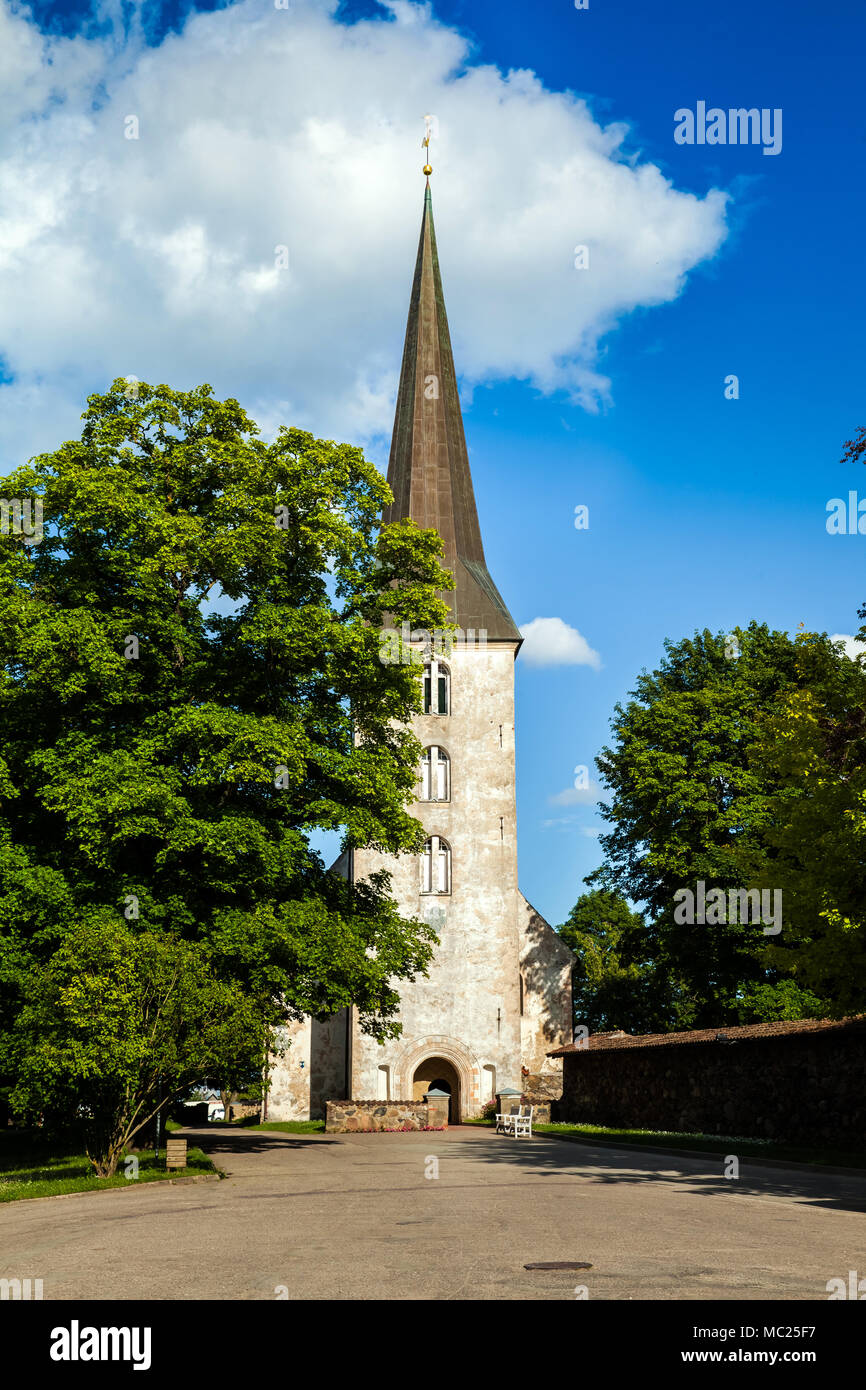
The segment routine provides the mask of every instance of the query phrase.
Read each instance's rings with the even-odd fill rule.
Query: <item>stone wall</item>
[[[355,854],[355,875],[359,882],[384,867],[392,876],[391,891],[403,915],[427,922],[440,938],[426,976],[399,982],[401,1035],[382,1044],[355,1025],[352,1041],[351,1095],[362,1096],[412,1097],[416,1069],[430,1058],[444,1058],[457,1072],[454,1119],[473,1118],[501,1086],[518,1087],[521,1052],[519,949],[514,743],[514,643],[489,640],[483,648],[456,647],[447,662],[451,675],[451,703],[449,715],[415,715],[411,728],[423,746],[440,746],[451,759],[450,801],[415,802],[410,809],[429,835],[441,836],[451,847],[451,893],[422,894],[419,857],[411,854],[387,856],[360,847]]]
[[[775,1139],[812,1147],[821,1144],[857,1150],[866,1144],[866,1027],[853,1026],[842,1030],[740,1040],[685,1043],[649,1047],[583,1048],[564,1055],[564,1088],[559,1114],[566,1122]]]
[[[267,1102],[267,1119],[273,1121],[317,1119],[324,1116],[327,1096],[345,1094],[348,1083],[348,1044],[349,1010],[343,1010],[335,1014],[318,1018],[309,1017],[288,1024],[276,1032],[278,1051],[272,1054],[269,1063],[270,1087]]]
[[[521,1062],[530,1072],[556,1075],[561,1082],[561,1065],[559,1059],[547,1056],[550,1051],[571,1041],[573,1034],[572,975],[575,955],[522,894],[518,894],[518,917],[520,934],[521,1032]]]
[[[558,1073],[548,1074],[530,1073],[523,1076],[522,1083],[524,1093],[539,1100],[559,1100],[563,1092],[563,1075],[561,1069]]]
[[[379,1132],[387,1130],[398,1130],[406,1127],[417,1130],[443,1127],[439,1111],[425,1102],[407,1101],[328,1101],[326,1107],[326,1133],[364,1132]]]
[[[551,1112],[552,1102],[545,1100],[541,1100],[530,1094],[524,1094],[521,1098],[521,1104],[525,1106],[529,1105],[533,1107],[533,1114],[532,1119],[534,1125],[550,1123],[552,1118]]]
[[[242,1118],[247,1118],[254,1117],[259,1120],[261,1112],[261,1104],[258,1102],[232,1102],[229,1107],[229,1113],[226,1118],[232,1122],[236,1122]]]
[[[528,1073],[522,1077],[523,1092],[520,1103],[534,1106],[533,1124],[544,1124],[559,1120],[559,1103],[563,1088],[563,1077],[561,1072],[555,1074]]]

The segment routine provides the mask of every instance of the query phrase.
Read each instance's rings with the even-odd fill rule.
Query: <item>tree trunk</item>
[[[220,1095],[224,1110],[224,1118],[227,1123],[230,1119],[230,1111],[232,1102],[236,1099],[237,1094],[234,1090],[225,1091],[221,1090]]]
[[[93,1165],[97,1178],[109,1178],[114,1176],[125,1146],[122,1132],[115,1132],[110,1135],[96,1135],[88,1142],[87,1155]]]

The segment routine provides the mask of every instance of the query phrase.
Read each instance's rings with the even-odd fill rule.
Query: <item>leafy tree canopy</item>
[[[620,1030],[634,1034],[674,1030],[689,1018],[689,1001],[681,997],[681,987],[653,957],[654,941],[641,914],[631,910],[624,899],[609,891],[599,889],[582,895],[558,933],[576,955],[573,977],[574,1018],[575,1028],[586,1027],[590,1033]]]
[[[364,1028],[383,1038],[396,1032],[394,978],[414,978],[429,962],[435,937],[427,925],[399,918],[383,875],[349,889],[310,847],[311,831],[341,829],[347,846],[365,844],[396,853],[418,849],[421,828],[408,812],[420,749],[405,722],[421,701],[417,668],[381,662],[379,629],[386,619],[430,630],[447,627],[440,539],[408,523],[379,527],[390,489],[359,449],[284,427],[269,444],[235,400],[217,401],[207,385],[187,392],[117,380],[107,394],[90,397],[82,434],[0,481],[3,496],[41,500],[46,531],[40,543],[24,545],[18,535],[0,536],[0,1028],[19,1017],[25,978],[35,965],[69,972],[76,927],[117,920],[119,941],[170,936],[196,950],[215,981],[242,987],[266,1020],[358,1006]]]
[[[666,643],[666,657],[657,671],[642,674],[629,704],[615,708],[614,741],[597,759],[603,780],[612,793],[610,804],[599,809],[612,828],[601,840],[607,862],[587,881],[647,906],[651,943],[647,955],[692,1003],[689,1025],[710,1026],[760,1017],[781,998],[790,1017],[834,1008],[832,997],[818,997],[797,972],[797,961],[770,951],[761,924],[728,920],[714,925],[675,921],[675,893],[686,888],[696,893],[698,881],[725,891],[746,887],[781,888],[769,834],[780,818],[780,797],[795,801],[804,791],[783,770],[760,751],[771,723],[787,701],[808,690],[819,703],[852,677],[854,665],[823,635],[801,635],[799,641],[756,623],[730,634],[696,633],[693,639]],[[814,930],[814,917],[802,928]]]
[[[866,662],[842,655],[834,662],[812,636],[803,633],[798,640],[806,686],[784,692],[762,721],[761,737],[752,756],[755,770],[775,790],[772,815],[757,846],[744,845],[739,858],[743,875],[772,880],[783,894],[785,927],[778,937],[769,938],[762,958],[774,971],[797,980],[806,989],[825,1000],[828,1014],[841,1015],[866,1010]]]

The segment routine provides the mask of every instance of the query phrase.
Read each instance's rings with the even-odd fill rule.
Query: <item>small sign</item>
[[[166,1146],[166,1167],[170,1169],[175,1168],[185,1168],[187,1163],[187,1139],[168,1139]]]

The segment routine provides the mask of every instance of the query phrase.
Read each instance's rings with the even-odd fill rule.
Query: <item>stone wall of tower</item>
[[[349,1068],[348,1009],[320,1020],[308,1017],[292,1023],[280,1030],[279,1042],[280,1052],[271,1055],[269,1066],[270,1083],[267,1108],[269,1120],[304,1120],[324,1117],[326,1101],[345,1098]]]
[[[414,1070],[428,1057],[441,1057],[452,1064],[460,1081],[462,1115],[473,1115],[501,1086],[519,1087],[521,1046],[514,740],[514,643],[455,648],[448,661],[451,679],[449,714],[415,716],[414,729],[422,745],[443,747],[450,759],[450,801],[416,803],[412,810],[430,835],[442,836],[451,847],[451,891],[449,895],[423,894],[418,856],[387,858],[365,851],[355,853],[356,880],[384,865],[392,872],[392,891],[403,914],[430,921],[441,940],[426,978],[400,982],[402,1037],[382,1046],[355,1029],[352,1044],[352,1096],[362,1098],[411,1099]]]
[[[520,935],[520,973],[522,985],[521,1048],[521,1065],[531,1074],[562,1074],[562,1059],[548,1057],[548,1051],[573,1042],[573,1012],[572,973],[575,955],[521,893],[518,912]]]

